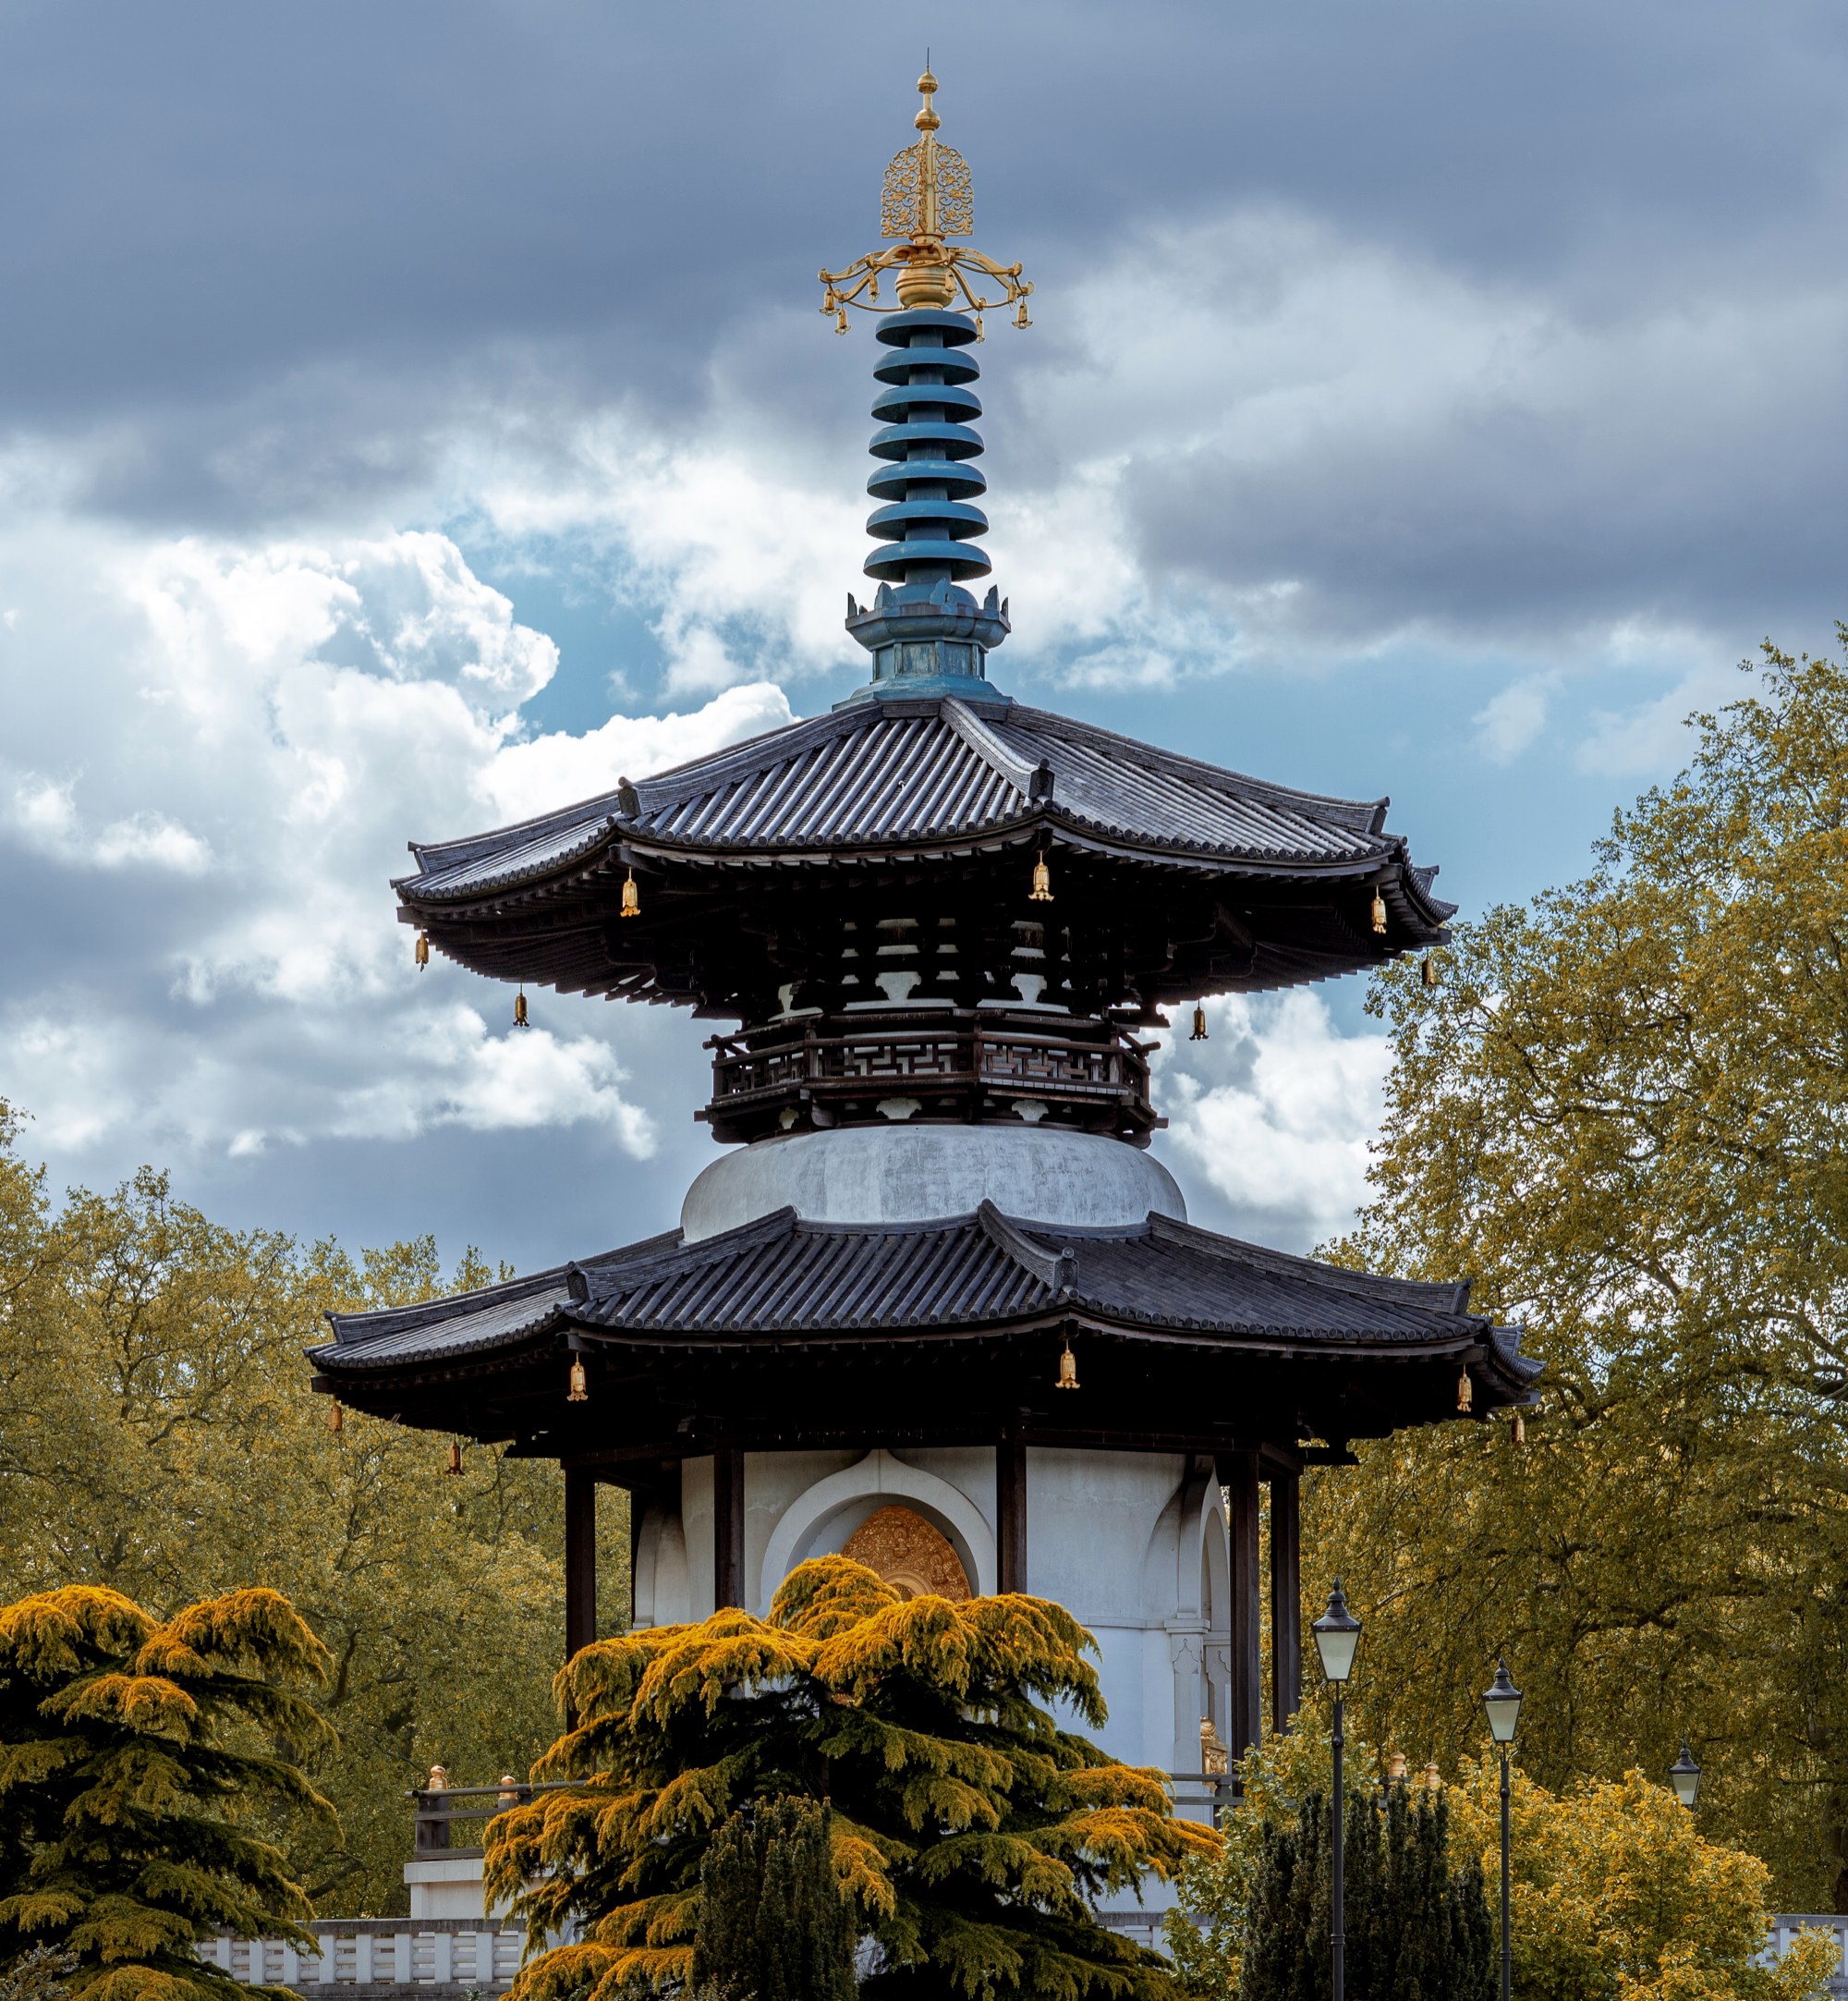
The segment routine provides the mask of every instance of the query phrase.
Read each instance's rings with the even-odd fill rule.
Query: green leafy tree
[[[1528,1327],[1528,1348],[1546,1361],[1543,1413],[1518,1447],[1506,1423],[1445,1425],[1360,1446],[1357,1470],[1318,1472],[1305,1491],[1305,1574],[1342,1574],[1368,1632],[1352,1712],[1368,1733],[1453,1764],[1479,1741],[1478,1694],[1502,1651],[1526,1690],[1522,1751],[1538,1781],[1555,1790],[1636,1767],[1662,1775],[1685,1735],[1706,1769],[1702,1823],[1770,1862],[1781,1908],[1848,1909],[1848,665],[1767,650],[1745,699],[1695,722],[1698,743],[1689,769],[1618,815],[1587,877],[1459,928],[1433,988],[1409,965],[1386,971],[1369,1004],[1390,1022],[1393,1060],[1369,1203],[1336,1256],[1413,1277],[1473,1278],[1476,1308]]]
[[[759,2001],[852,2001],[857,1930],[851,1900],[844,1894],[834,1873],[828,1807],[820,1801],[788,1795],[762,1800],[731,1817],[716,1831],[701,1869],[699,1915],[694,1936],[690,1975],[693,1987]]]
[[[576,1920],[581,1941],[532,1960],[520,1974],[517,2001],[612,2000],[636,1982],[686,1983],[703,1904],[699,1874],[717,1829],[747,1802],[795,1792],[831,1802],[833,1866],[883,1962],[861,1985],[869,1999],[1013,1991],[1064,2001],[1090,1993],[1165,2001],[1175,1992],[1165,1960],[1100,1926],[1089,1908],[1107,1890],[1131,1890],[1218,1844],[1211,1831],[1173,1819],[1161,1774],[1121,1765],[1056,1719],[1053,1704],[1094,1728],[1106,1717],[1086,1634],[1061,1606],[1024,1595],[904,1601],[871,1571],[838,1556],[801,1564],[779,1587],[768,1620],[725,1610],[699,1626],[653,1629],[585,1648],[556,1679],[556,1695],[583,1720],[543,1758],[535,1774],[582,1779],[496,1818],[488,1830],[489,1892],[512,1897],[533,1942]]]
[[[350,1259],[330,1243],[305,1249],[274,1231],[228,1231],[175,1199],[165,1178],[149,1169],[109,1195],[76,1190],[59,1205],[19,1155],[18,1118],[0,1106],[0,1601],[88,1583],[115,1589],[164,1618],[192,1601],[256,1580],[285,1592],[329,1647],[333,1668],[310,1699],[339,1734],[312,1752],[312,1777],[340,1809],[340,1825],[285,1813],[271,1831],[320,1908],[353,1914],[403,1912],[409,1831],[402,1795],[442,1762],[455,1783],[485,1782],[531,1763],[554,1734],[547,1686],[558,1664],[564,1609],[562,1483],[553,1467],[469,1446],[460,1478],[445,1474],[446,1441],[349,1412],[338,1436],[327,1430],[328,1400],[310,1392],[301,1349],[327,1338],[323,1311],[401,1303],[495,1278],[473,1251],[445,1273],[429,1238]],[[626,1496],[603,1489],[599,1506],[601,1628],[619,1630],[627,1611]]]
[[[57,1982],[81,2001],[229,2001],[240,1985],[197,1957],[194,1944],[219,1930],[311,1943],[300,1923],[313,1913],[279,1850],[249,1824],[273,1804],[331,1822],[333,1810],[306,1780],[294,1759],[330,1731],[290,1684],[325,1678],[327,1653],[285,1599],[267,1590],[244,1591],[188,1607],[163,1625],[116,1592],[69,1587],[0,1608],[0,1959],[19,1960],[47,1947],[69,1968]]]
[[[1774,1969],[1756,1964],[1766,1942],[1770,1871],[1757,1857],[1702,1838],[1696,1821],[1668,1788],[1634,1771],[1619,1782],[1584,1781],[1557,1797],[1516,1772],[1511,1803],[1511,1889],[1514,1992],[1519,2001],[1795,2001],[1816,1993],[1838,1960],[1832,1933],[1812,1932]],[[1480,1852],[1499,1878],[1499,1767],[1465,1764],[1465,1780],[1450,1793],[1459,1841]]]

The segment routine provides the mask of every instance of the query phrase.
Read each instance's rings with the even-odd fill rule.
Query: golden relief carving
[[[908,1508],[892,1505],[877,1510],[850,1537],[841,1554],[873,1570],[906,1599],[934,1594],[954,1603],[967,1600],[972,1594],[967,1577],[950,1542],[933,1526]]]
[[[925,232],[922,201],[927,183],[934,181],[935,234],[944,237],[966,237],[974,233],[972,176],[962,153],[928,139],[895,154],[886,169],[881,198],[881,232],[882,237],[906,238]]]

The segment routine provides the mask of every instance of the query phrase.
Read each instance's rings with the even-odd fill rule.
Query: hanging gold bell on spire
[[[569,1371],[569,1385],[566,1402],[578,1403],[588,1400],[588,1380],[587,1373],[581,1356],[574,1355]]]
[[[638,916],[640,912],[638,891],[634,882],[632,869],[627,873],[622,892],[620,916],[626,919]]]
[[[1465,1369],[1460,1372],[1457,1388],[1457,1409],[1459,1413],[1467,1413],[1472,1409],[1473,1387],[1470,1376]]]
[[[1040,901],[1050,901],[1053,899],[1051,885],[1050,870],[1046,863],[1042,848],[1032,872],[1032,885],[1028,900]]]
[[[527,1002],[522,986],[515,1001],[513,1020],[516,1027],[524,1029],[529,1026]]]
[[[1079,1385],[1076,1369],[1076,1361],[1068,1337],[1059,1360],[1057,1376],[1054,1387],[1061,1389],[1077,1389]]]
[[[338,1435],[342,1434],[344,1427],[344,1415],[342,1408],[337,1399],[331,1402],[327,1422],[327,1430],[332,1434]]]
[[[1383,897],[1377,887],[1373,896],[1371,907],[1371,927],[1375,935],[1385,935],[1388,926],[1388,914]]]
[[[1206,1019],[1203,1006],[1197,1005],[1193,1012],[1192,1032],[1189,1037],[1190,1042],[1198,1042],[1210,1039],[1208,1031]]]
[[[461,1447],[459,1442],[452,1441],[448,1450],[447,1473],[452,1476],[460,1476],[463,1470]]]
[[[419,970],[426,969],[430,961],[430,946],[427,932],[419,932],[415,942],[415,962]]]

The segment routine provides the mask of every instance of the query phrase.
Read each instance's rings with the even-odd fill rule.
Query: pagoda
[[[976,351],[989,311],[1027,324],[1027,283],[955,239],[973,228],[967,167],[938,138],[930,74],[914,143],[887,170],[881,249],[823,278],[826,312],[876,314],[869,601],[849,596],[846,630],[870,654],[870,680],[831,712],[507,828],[413,847],[417,871],[393,885],[419,949],[524,988],[682,1007],[713,1023],[711,1099],[695,1113],[723,1149],[687,1190],[677,1228],[480,1291],[403,1309],[334,1317],[313,1385],[355,1409],[561,1464],[567,1499],[567,1648],[594,1638],[596,1482],[629,1490],[636,1624],[694,1621],[726,1604],[761,1611],[794,1564],[845,1549],[910,1592],[1031,1592],[1061,1600],[1098,1639],[1112,1751],[1168,1771],[1195,1806],[1261,1729],[1259,1488],[1270,1485],[1273,1721],[1285,1727],[1300,1696],[1296,1482],[1306,1465],[1351,1463],[1351,1443],[1418,1424],[1482,1421],[1534,1401],[1538,1365],[1468,1303],[1468,1284],[1417,1284],[1331,1266],[1196,1228],[1151,1141],[1150,1034],[1219,994],[1270,992],[1441,947],[1451,914],[1377,800],[1333,799],[1248,777],[1013,701],[991,676],[1011,609],[988,578]]]

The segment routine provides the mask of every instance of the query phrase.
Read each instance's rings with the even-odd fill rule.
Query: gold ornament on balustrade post
[[[1031,324],[1026,304],[1034,286],[1022,278],[1019,262],[1003,267],[975,249],[951,245],[946,239],[974,234],[972,178],[962,153],[937,141],[942,121],[931,102],[939,85],[928,67],[917,84],[924,102],[914,121],[921,140],[896,154],[886,169],[881,198],[881,235],[900,240],[892,247],[864,254],[839,273],[823,268],[818,275],[825,289],[821,312],[834,316],[838,333],[848,332],[847,307],[864,311],[967,310],[977,315],[978,337],[982,337],[980,313],[1003,307],[1015,309],[1014,323],[1022,329]],[[880,276],[894,271],[896,305],[881,304]],[[983,280],[993,280],[1001,293],[991,299]],[[979,290],[969,283],[973,272]]]

